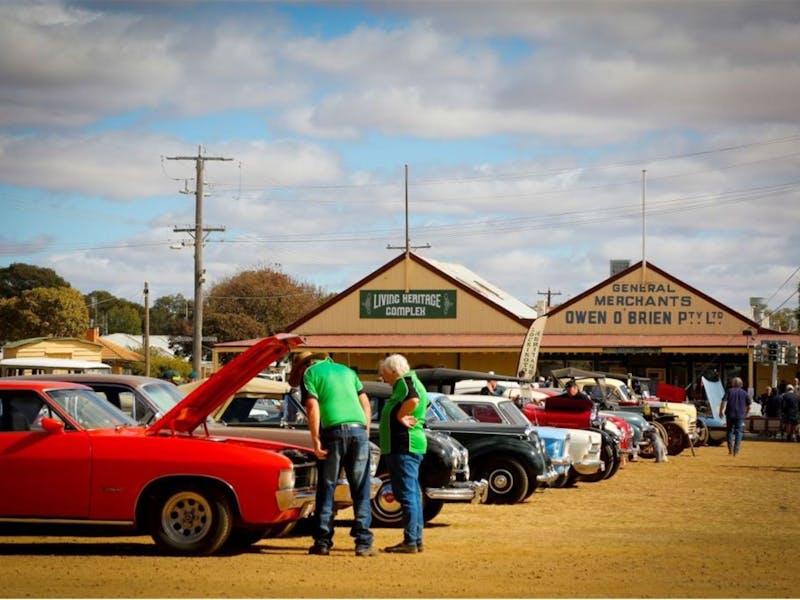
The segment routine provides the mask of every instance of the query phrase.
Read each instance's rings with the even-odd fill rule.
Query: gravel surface
[[[449,504],[425,530],[425,553],[356,558],[348,531],[348,513],[341,514],[333,551],[329,557],[307,556],[308,536],[263,540],[242,554],[204,558],[180,558],[158,555],[149,537],[73,537],[5,535],[0,536],[0,597],[94,598],[111,597],[202,598],[211,597],[391,597],[657,597],[798,597],[800,582],[800,444],[746,440],[738,458],[729,457],[725,447],[702,447],[659,464],[646,460],[628,464],[609,481],[538,491],[524,504],[510,506]],[[399,530],[375,529],[377,547],[399,542]]]

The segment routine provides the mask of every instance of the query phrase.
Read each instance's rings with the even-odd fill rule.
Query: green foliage
[[[91,292],[85,296],[85,302],[89,309],[95,326],[100,328],[104,334],[111,333],[126,333],[136,335],[143,333],[144,308],[143,306],[115,296],[107,291],[100,290]]]
[[[186,335],[191,329],[191,318],[193,314],[191,308],[192,303],[181,294],[159,297],[150,308],[150,331],[159,335]]]
[[[0,299],[0,338],[6,341],[40,337],[82,337],[89,324],[89,315],[83,297],[78,290],[66,287],[60,288],[36,288],[23,291],[19,297],[4,299]]]
[[[57,274],[54,270],[24,263],[13,263],[7,267],[0,268],[0,298],[20,297],[23,291],[39,288],[71,288],[70,284]]]
[[[290,324],[317,307],[329,297],[319,287],[300,282],[282,272],[279,265],[243,271],[225,279],[211,288],[207,298],[204,322],[204,335],[217,335],[219,342],[260,337],[282,331]]]
[[[140,335],[143,330],[142,318],[140,314],[140,310],[134,305],[117,305],[109,309],[106,314],[107,331],[110,333],[124,333],[136,335]]]
[[[145,366],[144,362],[137,362],[132,364],[131,369],[133,374],[150,376],[165,379],[172,379],[166,375],[171,371],[178,373],[182,380],[187,381],[192,370],[192,365],[183,358],[174,357],[151,350],[150,365],[150,373],[145,373]],[[144,350],[140,347],[137,351],[143,354]]]
[[[773,329],[784,332],[797,331],[797,311],[787,307],[774,312],[767,311],[766,313],[769,318],[769,325],[771,329]]]

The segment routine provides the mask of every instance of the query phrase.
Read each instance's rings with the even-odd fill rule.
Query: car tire
[[[524,468],[516,459],[508,457],[494,457],[482,461],[475,470],[477,479],[486,479],[489,485],[487,503],[502,504],[515,504],[520,502],[525,498],[529,488],[529,479]]]
[[[426,523],[436,517],[442,510],[444,504],[443,500],[426,498],[423,494],[423,518]]]
[[[294,520],[295,521],[288,521],[268,526],[264,533],[263,537],[275,538],[288,536],[292,532],[294,531],[298,524],[298,521]]]
[[[709,430],[707,425],[702,420],[698,419],[696,425],[696,434],[697,438],[693,445],[697,446],[702,446],[708,444],[709,438]]]
[[[550,488],[561,488],[565,487],[569,484],[570,478],[570,474],[569,470],[567,470],[558,476],[555,480],[548,484]]]
[[[382,527],[397,527],[402,526],[402,507],[399,501],[394,497],[388,472],[377,476],[381,480],[381,484],[375,496],[371,501],[372,525]],[[428,498],[422,493],[423,518],[426,523],[437,516],[443,507],[443,501]]]
[[[234,550],[243,549],[253,545],[261,540],[262,538],[267,537],[272,526],[261,526],[252,528],[246,527],[234,527],[224,545],[227,550]]]
[[[580,476],[580,481],[591,482],[596,482],[601,481],[610,477],[619,469],[619,454],[614,445],[611,441],[603,440],[601,448],[600,459],[604,462],[604,467],[593,474]]]
[[[682,453],[685,447],[685,433],[679,425],[675,423],[662,423],[667,433],[667,438],[665,442],[667,449],[668,456],[676,456]]]
[[[220,491],[198,485],[187,484],[172,486],[157,494],[150,515],[150,533],[157,546],[168,553],[191,556],[205,556],[213,554],[219,550],[227,540],[231,533],[233,525],[233,513],[230,502]]]

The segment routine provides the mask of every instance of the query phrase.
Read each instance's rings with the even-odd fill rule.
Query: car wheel
[[[696,434],[697,438],[694,444],[696,446],[702,446],[708,444],[709,435],[709,431],[708,427],[705,422],[698,419],[696,425]]]
[[[612,457],[610,467],[605,471],[605,475],[603,479],[609,479],[615,475],[622,465],[623,461],[623,457],[617,444],[609,443],[609,450]]]
[[[521,464],[516,460],[512,458],[498,457],[500,458],[491,458],[480,463],[476,469],[477,479],[486,479],[489,485],[487,503],[514,504],[522,501],[526,496],[529,485],[528,476]]]
[[[381,480],[381,484],[375,496],[371,501],[372,524],[376,526],[391,527],[397,527],[402,525],[402,507],[393,492],[389,474],[376,475]],[[429,499],[422,493],[423,517],[425,523],[439,514],[443,506],[443,501]]]
[[[371,501],[372,517],[372,524],[378,526],[391,527],[400,525],[402,520],[402,507],[395,497],[392,488],[388,473],[376,476],[381,480],[381,484],[375,496]]]
[[[667,433],[667,438],[665,441],[668,455],[673,456],[679,455],[684,450],[685,444],[685,435],[680,426],[675,423],[664,423],[663,426]]]
[[[442,510],[444,503],[442,500],[426,498],[423,494],[423,516],[424,522],[428,522],[437,516]]]
[[[558,476],[553,482],[549,483],[549,487],[556,488],[562,488],[567,486],[569,482],[570,477],[569,470],[567,470]]]
[[[241,527],[234,527],[224,545],[228,549],[233,550],[246,548],[258,542],[263,538],[268,536],[271,526],[261,526],[253,528]]]
[[[597,482],[607,478],[613,475],[619,467],[619,454],[616,450],[614,444],[608,440],[604,440],[601,447],[600,459],[603,463],[603,468],[592,474],[580,476],[580,481],[591,482]]]
[[[299,522],[295,520],[293,521],[288,521],[268,526],[262,537],[276,538],[280,537],[284,537],[290,534],[296,527]]]
[[[219,550],[231,534],[233,522],[232,509],[229,500],[220,492],[200,486],[187,485],[170,487],[158,496],[151,513],[151,535],[158,546],[162,549],[172,553],[184,555],[210,555]]]

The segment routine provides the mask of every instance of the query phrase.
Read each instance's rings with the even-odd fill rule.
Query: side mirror
[[[49,434],[63,434],[64,430],[64,423],[60,420],[49,417],[43,417],[40,422],[41,425],[45,432]]]

